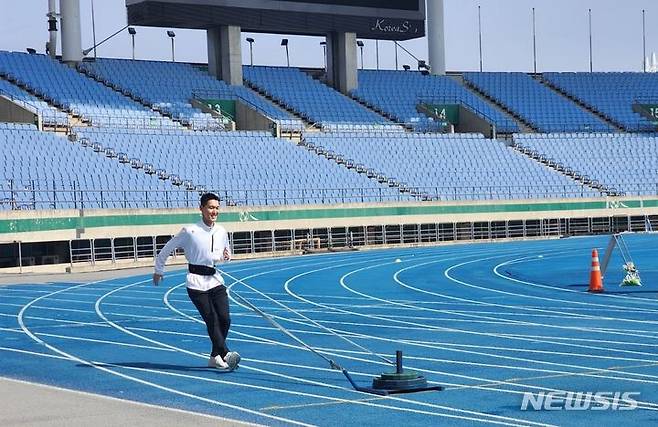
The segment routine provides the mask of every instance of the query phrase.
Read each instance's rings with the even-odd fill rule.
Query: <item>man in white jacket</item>
[[[205,322],[212,345],[208,366],[226,370],[234,370],[238,365],[241,356],[236,352],[229,351],[226,341],[230,325],[229,305],[227,293],[222,276],[214,267],[215,263],[231,260],[231,252],[227,231],[216,223],[219,212],[219,197],[211,193],[205,193],[200,200],[200,208],[202,220],[195,224],[185,227],[167,243],[156,258],[153,280],[156,287],[163,277],[166,260],[176,248],[183,248],[188,264],[188,273],[186,277],[187,293]]]

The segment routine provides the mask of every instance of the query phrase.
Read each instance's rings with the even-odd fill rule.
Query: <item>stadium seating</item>
[[[436,131],[437,127],[435,122],[417,111],[417,106],[422,103],[447,104],[460,104],[496,125],[498,132],[512,133],[518,131],[518,127],[515,121],[491,106],[467,89],[449,77],[443,76],[424,75],[419,72],[386,70],[388,71],[360,70],[358,73],[359,85],[357,90],[353,91],[352,95],[376,110],[385,112],[399,122],[411,125],[418,131]]]
[[[592,109],[599,112],[628,131],[635,132],[653,132],[658,128],[649,121],[633,111],[632,106],[635,101],[658,104],[658,78],[652,73],[614,72],[595,72],[593,73],[544,73],[543,78],[548,82],[578,100]]]
[[[468,72],[464,74],[464,79],[484,93],[515,113],[540,132],[609,132],[613,130],[610,126],[590,112],[578,106],[571,101],[555,92],[527,74],[518,72],[498,73],[489,72],[481,73]]]
[[[0,162],[0,200],[2,209],[180,207],[194,204],[198,191],[218,190],[224,203],[251,206],[269,205],[434,200],[496,200],[542,198],[598,197],[611,188],[627,194],[655,194],[658,171],[658,138],[646,135],[614,134],[606,123],[523,73],[466,73],[463,78],[541,130],[580,129],[580,133],[514,134],[517,151],[503,141],[486,139],[480,134],[412,133],[314,79],[300,69],[284,67],[244,67],[245,80],[305,119],[322,125],[323,132],[305,130],[300,146],[262,131],[217,132],[220,122],[190,105],[190,97],[208,90],[226,99],[241,100],[284,126],[303,128],[302,121],[245,87],[229,86],[194,65],[169,62],[104,59],[86,61],[79,67],[116,90],[43,55],[0,52],[0,92],[45,116],[53,112],[53,124],[68,122],[69,116],[10,82],[21,84],[40,97],[90,121],[95,126],[75,126],[72,141],[29,125],[0,123],[0,145],[6,154]],[[420,131],[432,130],[433,121],[416,110],[419,103],[460,103],[495,124],[501,132],[519,129],[515,122],[450,77],[424,75],[415,71],[359,71],[360,86],[353,95]],[[522,154],[524,150],[538,153],[604,186],[599,191]],[[622,103],[623,81],[642,81],[649,94],[651,85],[633,73],[611,73],[627,76],[607,93]],[[176,118],[196,130],[192,131],[130,98],[135,98]],[[627,115],[629,126],[643,123],[639,114]],[[600,72],[593,80],[609,81],[609,76]]]
[[[166,182],[134,168],[129,164],[122,164],[115,158],[108,158],[103,151],[95,151],[100,147],[86,146],[72,142],[51,132],[40,132],[32,125],[0,123],[0,144],[3,154],[0,160],[0,209],[74,209],[160,207],[185,206],[186,199],[192,200],[192,206],[196,201],[196,193],[191,196]]]
[[[247,88],[240,86],[231,86],[190,64],[171,62],[115,59],[97,59],[93,61],[85,61],[78,66],[81,70],[146,103],[154,108],[166,113],[195,129],[212,129],[223,128],[221,121],[192,106],[191,101],[196,97],[201,98],[205,97],[224,100],[239,100],[274,120],[285,130],[300,130],[304,127],[302,121],[272,104]],[[150,76],[146,80],[143,76]]]
[[[0,74],[9,80],[19,83],[49,102],[96,125],[114,126],[165,127],[179,127],[180,125],[102,84],[81,74],[74,69],[52,59],[46,55],[0,51]]]
[[[364,131],[373,131],[396,128],[401,129],[396,125],[328,86],[314,79],[310,76],[297,68],[289,67],[278,67],[251,66],[243,68],[245,80],[265,94],[312,123],[321,125],[325,130],[358,129]]]
[[[92,142],[152,165],[156,170],[167,171],[171,183],[175,178],[190,183],[196,188],[218,190],[227,202],[243,205],[268,205],[322,203],[367,202],[410,200],[409,196],[403,195],[396,189],[369,179],[364,176],[298,147],[289,141],[273,137],[265,132],[240,131],[236,132],[191,132],[164,134],[155,131],[129,130],[121,132],[104,128],[78,128],[76,132],[79,138],[87,138]]]
[[[42,117],[43,124],[47,126],[68,126],[68,114],[58,110],[47,103],[37,98],[19,87],[5,80],[0,79],[0,95],[9,98],[15,103]]]
[[[575,134],[521,134],[513,136],[515,143],[571,168],[581,175],[597,181],[610,188],[629,195],[658,195],[658,137],[634,134],[600,134],[590,135],[583,133]]]
[[[598,193],[518,153],[497,140],[489,140],[478,134],[455,134],[447,135],[425,134],[368,134],[348,133],[344,134],[307,134],[304,138],[311,148],[319,146],[363,165],[418,190],[433,199],[444,200],[480,200],[570,197],[596,197]]]

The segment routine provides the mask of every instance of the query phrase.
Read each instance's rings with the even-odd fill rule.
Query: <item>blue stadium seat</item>
[[[543,77],[548,82],[619,125],[629,132],[655,132],[657,127],[648,120],[632,110],[633,102],[645,100],[649,104],[656,104],[658,99],[658,81],[654,73],[614,72],[596,72],[592,73],[544,73]]]
[[[96,125],[115,126],[135,126],[180,127],[169,119],[96,81],[45,55],[0,51],[0,75],[13,82],[19,83],[47,101]]]
[[[528,123],[535,127],[539,132],[609,132],[613,130],[610,126],[593,114],[560,95],[525,73],[515,72],[497,73],[489,72],[481,73],[469,72],[464,74],[464,79],[484,93],[515,113]]]
[[[243,68],[245,80],[289,109],[294,111],[306,120],[319,125],[324,129],[329,131],[356,129],[363,131],[400,128],[390,121],[368,109],[330,87],[314,79],[306,73],[294,67],[280,67],[251,66]]]
[[[379,134],[306,134],[305,139],[311,148],[320,146],[365,165],[389,177],[393,177],[432,199],[439,200],[475,200],[574,197],[599,196],[597,192],[520,154],[500,141],[489,140],[478,134],[409,134],[383,133]]]
[[[420,132],[431,131],[436,131],[438,125],[428,117],[418,112],[417,106],[422,103],[449,104],[460,103],[475,113],[492,121],[500,132],[511,133],[519,130],[515,121],[491,106],[461,85],[449,77],[445,76],[424,75],[419,72],[411,71],[392,71],[359,70],[358,74],[359,85],[357,90],[353,91],[352,95],[378,111],[382,111],[394,118],[398,122],[412,125],[415,130]]]
[[[224,82],[213,77],[199,67],[184,63],[101,58],[94,61],[85,61],[78,67],[83,71],[175,118],[197,130],[223,128],[222,122],[192,106],[191,100],[195,98],[213,97],[222,100],[239,100],[277,122],[283,130],[303,130],[303,122],[261,97],[249,89],[241,86],[229,86]],[[150,76],[146,80],[143,76]]]
[[[658,137],[636,134],[610,134],[590,135],[583,132],[573,134],[547,134],[540,137],[530,134],[514,135],[514,141],[519,146],[556,161],[580,174],[598,182],[609,188],[631,195],[655,195],[658,191]]]

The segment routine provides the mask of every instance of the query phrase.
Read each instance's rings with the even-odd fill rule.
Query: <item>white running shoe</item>
[[[233,370],[237,368],[239,363],[241,359],[241,356],[236,352],[229,352],[224,356],[224,361],[227,365],[229,370]]]
[[[214,357],[210,357],[208,363],[208,367],[222,369],[227,369],[230,367],[229,366],[223,359],[220,355],[218,355]]]

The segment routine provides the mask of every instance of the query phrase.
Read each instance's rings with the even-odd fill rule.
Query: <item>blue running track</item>
[[[397,348],[404,351],[406,367],[424,374],[432,384],[444,385],[446,390],[381,397],[354,391],[343,375],[232,298],[232,326],[229,345],[244,356],[239,370],[228,374],[206,367],[209,343],[204,326],[185,292],[183,269],[169,270],[162,285],[154,288],[149,275],[87,283],[59,283],[0,286],[0,376],[267,425],[423,425],[591,425],[604,426],[658,424],[658,235],[631,235],[625,238],[642,276],[644,287],[619,288],[623,274],[620,255],[616,251],[605,279],[605,294],[587,294],[592,247],[602,252],[610,236],[522,242],[475,244],[344,253],[229,263],[225,270],[285,305],[382,356],[392,358]],[[229,288],[271,315],[302,340],[348,369],[357,382],[368,387],[375,375],[395,370],[377,357],[354,346],[240,284],[227,280]],[[575,410],[520,410],[524,392],[553,392],[602,392],[597,409]],[[626,408],[613,393],[633,393],[637,408]]]

